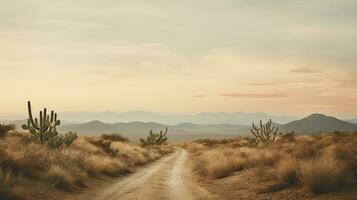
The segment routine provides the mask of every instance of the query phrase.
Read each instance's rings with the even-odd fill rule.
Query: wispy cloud
[[[199,95],[194,95],[191,97],[197,98],[201,98],[208,97],[206,95],[198,94]]]
[[[320,73],[320,71],[316,69],[304,67],[300,67],[302,68],[295,68],[289,71],[290,73],[294,73],[309,74],[313,74]]]
[[[341,36],[352,35],[357,34],[357,27],[355,26],[344,26],[340,27],[330,26],[299,26],[297,27],[290,27],[286,29],[286,32],[290,33],[291,35],[300,36]]]
[[[286,98],[291,96],[285,93],[223,93],[225,94],[220,94],[220,96],[228,97],[233,98],[267,98]]]

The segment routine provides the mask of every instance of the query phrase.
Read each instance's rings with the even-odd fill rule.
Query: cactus
[[[260,128],[256,127],[256,126],[253,122],[252,126],[254,127],[251,129],[251,132],[255,138],[260,139],[258,140],[266,144],[274,142],[278,132],[278,127],[272,126],[272,120],[270,119],[264,126],[261,119],[260,122]]]
[[[152,131],[151,129],[146,139],[141,138],[140,141],[141,142],[143,146],[154,145],[161,145],[166,143],[168,138],[166,137],[168,130],[168,128],[167,127],[164,133],[163,132],[161,129],[160,133],[153,133],[153,129]]]
[[[64,136],[60,134],[54,137],[50,138],[47,142],[47,146],[51,149],[57,149],[61,147],[69,147],[78,137],[76,132],[71,132],[73,131],[66,133]]]
[[[31,104],[29,100],[28,103],[28,112],[29,118],[27,122],[27,124],[23,124],[22,127],[25,130],[29,130],[29,131],[37,142],[43,143],[54,137],[58,135],[56,128],[60,124],[60,120],[57,120],[57,115],[58,114],[53,111],[52,110],[50,115],[47,115],[47,110],[45,107],[43,111],[40,111],[39,116],[39,121],[37,117],[34,120],[32,113]]]

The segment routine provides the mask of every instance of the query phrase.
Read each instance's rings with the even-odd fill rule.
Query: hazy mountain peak
[[[350,131],[357,130],[357,126],[356,125],[349,122],[343,121],[334,117],[316,113],[301,119],[291,122],[281,126],[281,130],[286,131],[294,131],[300,133],[308,133],[306,134],[313,133],[324,133],[336,131]]]

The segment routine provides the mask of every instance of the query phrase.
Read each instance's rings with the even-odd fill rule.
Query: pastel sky
[[[357,1],[351,0],[209,0],[146,1],[126,0],[66,0],[56,1],[34,0],[0,0],[0,116],[24,115],[26,111],[26,101],[30,99],[37,108],[45,105],[58,111],[100,111],[109,110],[119,112],[139,110],[168,113],[229,112],[265,112],[273,114],[286,114],[300,116],[316,112],[345,117],[357,117]]]

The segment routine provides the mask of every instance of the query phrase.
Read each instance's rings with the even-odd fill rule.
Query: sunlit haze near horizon
[[[49,1],[33,0],[0,1],[0,83],[1,87],[0,116],[26,116],[26,101],[30,99],[37,110],[45,106],[60,112],[79,111],[100,112],[108,110],[115,112],[138,111],[149,111],[168,114],[191,114],[203,112],[263,112],[276,115],[302,116],[313,113],[322,113],[345,118],[357,118],[357,1],[347,0],[290,0],[244,1],[240,0],[204,1],[166,1],[76,0]]]

